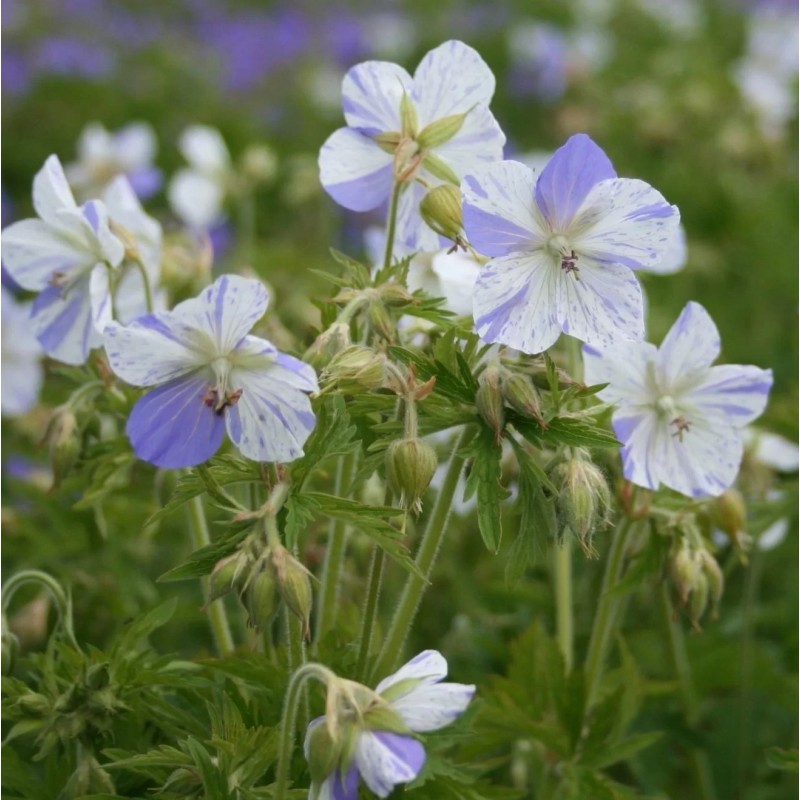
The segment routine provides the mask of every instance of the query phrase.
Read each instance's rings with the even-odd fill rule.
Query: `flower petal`
[[[577,212],[572,227],[576,231],[571,240],[576,251],[606,263],[622,264],[631,269],[642,269],[658,272],[675,260],[676,241],[680,234],[680,217],[677,207],[669,205],[660,193],[643,181],[632,179],[616,179],[602,182],[594,186]]]
[[[180,136],[179,149],[186,160],[199,172],[209,174],[217,174],[223,172],[229,167],[230,161],[229,151],[219,131],[208,126],[194,125],[185,129]]]
[[[658,433],[660,423],[654,409],[621,408],[612,416],[612,423],[617,439],[624,443],[620,453],[622,460],[624,477],[638,486],[654,490],[660,485],[659,465],[656,461],[660,441]]]
[[[224,437],[225,427],[223,415],[217,413],[203,401],[209,384],[202,375],[194,374],[176,379],[157,388],[140,398],[133,407],[126,426],[126,431],[135,453],[139,458],[162,468],[176,469],[193,466],[204,462],[218,451]]]
[[[544,230],[534,214],[533,192],[535,180],[532,170],[517,161],[503,161],[474,168],[463,180],[461,185],[463,197],[463,224],[468,240],[481,254],[494,257],[531,250],[544,241]]]
[[[113,267],[118,266],[124,258],[125,248],[121,241],[111,232],[107,208],[101,200],[91,200],[81,206],[78,212],[66,208],[57,213],[62,222],[79,213],[82,219],[85,237],[87,242],[87,249],[96,253],[97,261],[106,261]]]
[[[554,230],[563,233],[568,227],[592,189],[601,181],[616,178],[616,173],[605,152],[585,134],[576,134],[568,139],[566,143],[554,153],[543,169],[536,183],[535,196],[538,208]]]
[[[426,54],[414,73],[413,98],[416,102],[420,127],[447,116],[467,112],[476,105],[489,105],[495,90],[495,77],[491,70],[476,50],[457,40],[450,40],[440,45]]]
[[[65,208],[74,210],[77,206],[60,161],[56,155],[50,155],[44,165],[34,178],[33,185],[33,205],[39,217],[46,222],[57,225],[57,212]]]
[[[511,255],[494,259],[482,269],[477,281],[473,298],[473,310],[477,332],[487,343],[501,343],[530,354],[543,352],[557,340],[560,334],[562,320],[558,315],[558,300],[561,290],[559,286],[560,274],[551,257],[541,250],[525,255]]]
[[[148,166],[153,162],[157,148],[157,142],[155,132],[149,124],[142,122],[134,122],[125,126],[113,134],[112,138],[115,152],[120,163],[126,172],[137,167]]]
[[[616,264],[598,265],[582,258],[579,263],[580,275],[558,272],[559,291],[557,312],[561,318],[563,331],[593,346],[606,347],[621,341],[637,341],[644,337],[644,324],[641,288],[634,275],[628,268]]]
[[[379,797],[384,798],[390,794],[396,784],[409,782],[417,776],[425,761],[425,752],[421,743],[410,737],[383,731],[379,732],[363,732],[359,737],[354,756],[354,762],[368,787]]]
[[[659,347],[659,361],[660,371],[665,387],[669,387],[673,390],[680,380],[692,382],[696,380],[697,374],[705,371],[720,354],[720,339],[718,329],[708,313],[699,303],[689,301]]]
[[[779,472],[791,473],[797,472],[800,467],[800,450],[797,443],[773,433],[753,427],[749,427],[742,432],[745,447],[755,460]]]
[[[416,182],[405,186],[400,195],[398,205],[396,228],[395,245],[393,249],[393,257],[401,258],[414,253],[428,253],[438,251],[446,241],[431,229],[423,220],[419,212],[419,205],[426,192],[425,188]]]
[[[319,156],[320,180],[324,188],[335,201],[344,207],[354,211],[366,211],[375,208],[388,199],[391,191],[393,177],[392,156],[384,151],[368,136],[348,128],[341,128],[333,133],[322,146]]]
[[[219,355],[226,355],[235,349],[265,312],[269,301],[268,291],[260,280],[249,279],[233,274],[226,274],[217,279],[213,284],[205,289],[196,299],[187,301],[181,305],[192,311],[197,315],[197,321],[199,329],[213,332]]]
[[[475,693],[475,686],[455,683],[439,683],[432,685],[423,685],[415,687],[409,692],[392,702],[392,709],[399,714],[410,730],[417,732],[424,732],[436,730],[450,724],[465,711]]]
[[[710,368],[704,381],[685,395],[685,401],[695,406],[704,414],[714,418],[723,418],[732,427],[742,427],[760,415],[766,406],[770,389],[773,381],[771,370],[765,370],[752,366],[730,365],[718,365]]]
[[[208,176],[188,168],[182,168],[173,176],[167,191],[169,203],[174,212],[189,226],[198,230],[204,230],[211,226],[221,215],[224,192],[219,182]]]
[[[442,680],[446,677],[448,668],[446,659],[437,650],[427,650],[420,653],[410,660],[394,673],[383,679],[374,690],[380,695],[392,686],[409,681],[416,681],[423,685],[430,685]]]
[[[464,176],[473,170],[483,162],[499,162],[502,158],[506,138],[495,118],[486,106],[480,105],[472,108],[467,114],[460,130],[448,141],[434,149],[435,154],[444,160],[458,176]]]
[[[399,132],[401,128],[400,119],[400,104],[404,92],[411,93],[412,80],[406,70],[396,64],[380,61],[367,61],[352,67],[344,77],[342,87],[342,100],[345,117],[348,125],[367,135],[372,135],[383,132]]]
[[[657,348],[648,342],[625,342],[599,351],[587,346],[583,346],[584,381],[587,385],[610,384],[597,395],[606,402],[617,403],[627,406],[651,402],[651,388],[648,384],[648,365],[656,360]]]

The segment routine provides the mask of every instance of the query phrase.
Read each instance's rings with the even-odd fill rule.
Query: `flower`
[[[312,785],[309,797],[318,800],[357,800],[359,775],[375,795],[385,799],[396,785],[414,780],[425,762],[425,747],[410,734],[437,730],[453,722],[466,708],[475,693],[475,686],[455,683],[441,683],[447,674],[447,662],[437,650],[426,650],[413,658],[397,671],[379,683],[374,692],[364,687],[348,682],[350,703],[337,718],[333,727],[338,732],[333,742],[325,735],[332,722],[325,716],[310,722],[304,746],[306,757],[312,765],[317,761],[316,756],[322,755],[321,761],[326,763],[326,775],[319,781],[312,768]],[[395,730],[380,729],[381,720]],[[370,720],[374,721],[376,727],[369,727]]]
[[[33,305],[31,319],[36,335],[46,354],[60,361],[71,364],[84,364],[91,348],[102,343],[100,329],[110,315],[110,268],[118,267],[124,256],[124,244],[111,232],[107,209],[102,201],[92,200],[79,207],[75,202],[58,158],[52,155],[33,179],[33,205],[40,218],[23,220],[5,228],[3,235],[3,265],[17,284],[26,289],[40,292]]]
[[[207,126],[195,125],[183,130],[178,147],[190,166],[180,169],[173,177],[168,188],[168,198],[173,211],[189,226],[195,229],[204,230],[221,221],[223,201],[227,191],[232,169],[229,151],[219,131]]]
[[[18,303],[5,287],[0,287],[2,294],[2,335],[0,339],[2,346],[2,393],[0,397],[0,409],[4,416],[19,416],[24,414],[36,405],[43,380],[43,372],[41,364],[41,349],[29,325],[30,303]]]
[[[78,160],[65,166],[65,174],[74,191],[80,196],[88,198],[98,196],[116,175],[125,175],[138,196],[145,199],[154,194],[161,186],[162,174],[153,164],[157,146],[156,138],[151,125],[141,122],[132,123],[110,134],[101,123],[93,122],[85,127],[78,142]]]
[[[219,449],[226,431],[243,456],[259,461],[290,461],[303,455],[302,446],[316,423],[306,392],[318,391],[317,378],[311,366],[278,351],[269,341],[247,334],[263,315],[269,302],[266,289],[259,281],[226,274],[196,297],[178,304],[174,309],[140,317],[127,327],[112,322],[105,328],[105,344],[110,366],[117,375],[134,386],[157,387],[136,402],[125,428],[137,457],[163,468],[187,467],[204,462]]]
[[[554,343],[562,331],[595,346],[605,347],[620,341],[639,340],[644,336],[641,290],[632,270],[657,267],[675,241],[679,217],[676,207],[670,206],[656,190],[640,180],[618,178],[605,153],[585,133],[572,136],[552,157],[537,178],[530,169],[512,160],[481,166],[462,181],[464,229],[473,247],[492,259],[481,271],[475,288],[473,309],[477,331],[486,342],[499,342],[530,354],[542,352]]]
[[[477,52],[460,41],[449,41],[426,54],[412,78],[402,67],[388,62],[368,61],[350,68],[343,81],[343,104],[347,126],[334,132],[323,145],[319,158],[321,184],[336,202],[353,211],[368,211],[388,201],[395,179],[403,183],[398,205],[396,249],[406,254],[417,250],[437,250],[441,246],[439,237],[424,224],[417,209],[426,190],[447,181],[456,185],[461,177],[480,163],[501,159],[505,137],[488,108],[495,86],[495,77]]]
[[[622,343],[600,352],[584,347],[585,379],[588,384],[609,383],[599,394],[600,398],[616,405],[612,420],[616,435],[622,442],[623,476],[638,485],[655,491],[662,484],[688,496],[719,495],[735,481],[743,453],[741,429],[763,412],[772,382],[772,372],[753,366],[729,365],[711,366],[721,350],[717,327],[701,304],[689,302],[659,348],[649,343]]]

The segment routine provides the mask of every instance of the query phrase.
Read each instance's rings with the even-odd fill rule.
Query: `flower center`
[[[673,398],[669,395],[662,395],[656,402],[655,406],[658,413],[661,418],[667,420],[670,427],[674,427],[672,435],[682,442],[685,434],[690,431],[690,423],[679,411]]]
[[[579,279],[579,269],[577,265],[578,258],[567,237],[559,233],[550,236],[545,245],[546,251],[552,255],[556,260],[560,262],[560,267],[565,274],[573,273],[576,279]]]
[[[213,409],[215,413],[219,415],[223,413],[226,407],[235,405],[244,391],[240,388],[232,391],[229,385],[230,381],[231,363],[227,356],[220,356],[213,360],[210,365],[216,381],[216,386],[209,385],[203,399],[204,403]]]

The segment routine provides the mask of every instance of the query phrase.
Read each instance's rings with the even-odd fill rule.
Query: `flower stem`
[[[134,262],[142,278],[144,289],[147,312],[153,314],[154,308],[152,289],[150,282],[150,280],[144,265],[140,259],[136,258]]]
[[[444,538],[455,492],[465,461],[461,451],[474,435],[474,431],[468,426],[463,431],[454,449],[446,475],[418,549],[414,564],[420,574],[408,574],[400,600],[396,609],[373,675],[382,675],[388,673],[396,663],[405,640],[412,627],[419,605],[428,583],[440,547]]]
[[[619,622],[620,597],[611,595],[611,591],[621,576],[625,554],[632,527],[632,519],[623,516],[618,524],[613,536],[611,547],[608,555],[585,663],[585,669],[587,693],[587,711],[590,709],[602,679],[605,660],[614,629]]]
[[[400,192],[404,184],[395,180],[391,196],[387,220],[387,233],[383,267],[384,271],[390,267],[394,246],[396,227],[398,204]]]
[[[232,637],[224,607],[221,602],[216,601],[208,604],[208,615],[217,650],[223,656],[233,651],[234,646]],[[211,542],[201,496],[195,496],[188,502],[189,529],[193,548],[198,549],[208,546]],[[204,594],[207,598],[208,578],[203,578],[203,585]]]
[[[699,705],[686,649],[683,631],[679,622],[675,620],[666,582],[662,582],[660,593],[661,606],[666,629],[670,654],[678,681],[680,698],[686,722],[690,728],[695,728],[699,720]],[[699,794],[702,800],[716,800],[716,793],[708,757],[705,750],[696,746],[690,748],[689,754]]]
[[[385,560],[384,551],[375,544],[369,570],[367,593],[362,618],[362,623],[359,640],[359,648],[355,677],[360,680],[366,680],[366,664],[371,646],[380,595]]]
[[[557,639],[564,661],[567,673],[572,670],[574,662],[574,640],[572,569],[572,555],[571,540],[568,535],[561,544],[555,546],[554,555],[554,572],[556,595],[556,617]]]

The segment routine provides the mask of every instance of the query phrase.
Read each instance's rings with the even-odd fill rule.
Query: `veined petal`
[[[343,78],[342,95],[343,109],[348,126],[368,135],[384,132],[400,131],[400,104],[404,92],[411,93],[412,80],[406,70],[396,64],[380,61],[367,61],[352,67]]]
[[[385,798],[390,794],[396,784],[407,783],[415,778],[423,766],[425,759],[425,752],[422,744],[411,737],[381,731],[379,732],[363,732],[359,737],[355,752],[354,762],[366,784],[378,797]]]
[[[467,112],[476,105],[489,105],[495,90],[495,79],[491,70],[476,50],[457,40],[450,40],[440,45],[426,54],[414,73],[413,98],[416,102],[420,126],[424,127],[431,122],[449,115]]]
[[[533,192],[535,180],[532,170],[517,161],[502,161],[476,167],[463,180],[461,185],[463,198],[463,224],[468,240],[481,254],[494,257],[524,252],[534,248],[543,241],[544,232],[534,213]]]
[[[241,389],[242,393],[237,402],[226,410],[228,434],[243,455],[256,461],[289,462],[303,456],[303,445],[313,429],[316,421],[307,395],[288,384],[290,371],[277,362],[265,370],[251,371],[240,369],[233,370],[230,377],[232,391]]]
[[[376,693],[381,694],[392,686],[409,681],[417,681],[419,685],[430,685],[442,680],[446,677],[448,668],[446,659],[437,650],[427,650],[418,654],[394,673],[383,679],[375,689]]]
[[[651,403],[654,399],[648,379],[648,364],[654,362],[657,356],[657,348],[648,342],[624,342],[599,351],[587,346],[583,347],[584,380],[587,385],[610,384],[597,395],[606,402],[617,403],[626,406]]]
[[[56,229],[37,219],[29,219],[12,224],[2,232],[2,254],[3,264],[13,279],[23,288],[35,291],[41,291],[47,288],[55,273],[69,274],[76,270],[89,268],[98,261],[97,255],[86,250],[81,243],[63,235]]]
[[[347,771],[343,777],[338,769],[324,781],[318,788],[315,800],[358,800],[359,773],[354,764]]]
[[[699,303],[691,301],[685,307],[665,337],[659,349],[659,374],[665,385],[661,387],[664,391],[674,391],[679,382],[696,382],[697,375],[705,372],[719,355],[720,349],[720,339],[718,329],[708,313]]]
[[[477,332],[487,343],[501,343],[530,354],[543,352],[557,340],[561,332],[562,320],[558,313],[560,271],[549,255],[541,250],[528,254],[506,256],[494,259],[483,267],[476,283],[473,298],[473,310]]]
[[[631,269],[644,269],[658,272],[660,266],[674,259],[674,251],[679,233],[680,216],[677,207],[669,205],[661,194],[643,181],[632,179],[615,179],[602,182],[594,186],[578,210],[571,225],[571,240],[575,250],[603,262],[622,264]]]
[[[60,162],[56,155],[50,155],[44,165],[34,178],[33,185],[33,204],[37,214],[43,220],[51,224],[57,224],[57,212],[66,208],[78,208]]]
[[[679,224],[662,254],[660,261],[645,268],[646,271],[658,275],[666,275],[673,274],[681,270],[686,265],[687,257],[687,247],[686,234],[684,228]]]
[[[588,344],[602,348],[623,341],[638,341],[644,337],[644,324],[641,289],[634,275],[628,268],[615,264],[599,265],[582,258],[579,262],[579,276],[559,271],[558,278],[559,289],[556,312],[562,321],[562,330]]]
[[[624,478],[641,487],[656,490],[660,484],[660,470],[657,459],[663,456],[663,442],[659,434],[670,435],[653,409],[646,408],[623,407],[613,413],[612,423],[617,439],[623,443],[621,450]]]
[[[391,192],[393,177],[392,156],[384,151],[369,137],[353,129],[341,128],[333,133],[322,146],[319,156],[320,178],[322,185],[331,197],[342,206],[354,211],[366,211],[376,207],[388,199]]]
[[[479,105],[471,109],[467,114],[460,130],[448,141],[434,149],[435,154],[444,160],[458,176],[463,176],[471,172],[476,166],[486,162],[499,162],[502,158],[506,138],[499,125],[487,106]]]
[[[229,151],[219,131],[208,126],[194,125],[185,129],[180,137],[179,148],[183,156],[197,171],[211,175],[217,175],[223,172],[228,168],[230,161]]]
[[[689,391],[681,400],[685,403],[689,403],[714,420],[723,417],[730,426],[739,428],[747,424],[760,415],[765,409],[773,379],[771,370],[764,370],[754,366],[728,365],[711,366],[702,383]]]
[[[417,732],[425,732],[437,730],[451,723],[465,711],[475,693],[475,686],[455,683],[438,683],[434,685],[419,685],[392,703],[392,709],[399,714],[410,730]]]
[[[204,364],[196,350],[192,349],[184,339],[185,330],[176,323],[171,312],[159,312],[139,317],[126,327],[116,322],[111,323],[104,328],[105,347],[109,363],[114,373],[131,385],[138,386],[150,386],[167,382],[198,369]]]
[[[69,364],[77,365],[85,363],[91,349],[101,344],[102,340],[93,323],[93,313],[90,289],[91,273],[87,273],[65,291],[62,287],[50,286],[43,290],[34,301],[31,319],[38,339],[45,353],[56,360]]]
[[[101,200],[90,200],[79,208],[82,220],[89,229],[86,233],[88,245],[91,249],[96,251],[98,260],[106,261],[113,267],[119,266],[124,256],[125,248],[121,241],[111,232],[107,208]],[[58,215],[62,221],[76,212],[68,210],[62,210]]]
[[[602,149],[585,134],[576,134],[568,139],[566,143],[553,154],[536,181],[535,194],[537,206],[554,231],[563,233],[569,226],[592,189],[601,181],[616,178],[616,173],[610,161]]]
[[[189,168],[182,168],[173,176],[167,191],[169,203],[173,210],[186,224],[195,229],[204,230],[211,226],[221,214],[224,192],[218,181],[204,174]]]
[[[126,426],[126,431],[135,453],[139,458],[162,468],[175,469],[201,464],[217,452],[224,437],[225,426],[223,417],[204,401],[208,385],[203,375],[194,374],[178,378],[157,388],[140,398],[133,407]]]
[[[112,320],[112,308],[109,273],[108,267],[104,264],[97,264],[91,271],[89,278],[89,290],[92,312],[92,321],[97,332],[102,335],[103,330]]]

